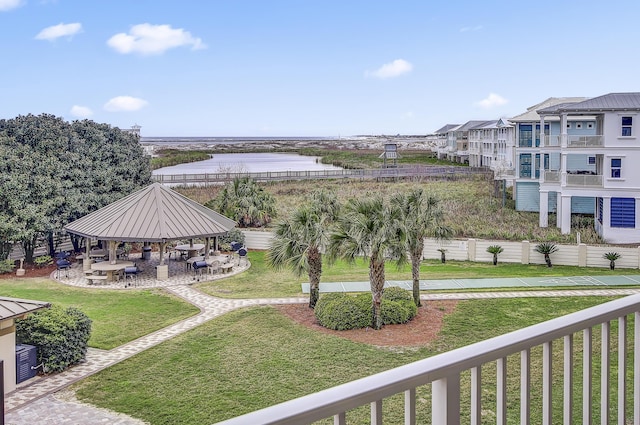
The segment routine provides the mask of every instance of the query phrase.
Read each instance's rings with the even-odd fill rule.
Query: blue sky
[[[2,53],[0,118],[47,113],[73,120],[86,118],[124,128],[140,124],[143,136],[347,136],[361,134],[428,134],[445,124],[513,116],[551,96],[596,96],[612,92],[638,91],[640,55],[638,50],[640,3],[634,0],[597,2],[571,1],[426,1],[336,0],[0,0],[0,48]]]

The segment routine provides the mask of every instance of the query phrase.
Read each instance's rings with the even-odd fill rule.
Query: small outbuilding
[[[5,393],[9,393],[15,390],[16,386],[16,351],[15,320],[23,318],[28,314],[52,306],[47,302],[1,297],[0,298],[0,359],[3,363],[4,375],[3,379]]]

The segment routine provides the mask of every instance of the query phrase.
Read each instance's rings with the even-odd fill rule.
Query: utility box
[[[17,344],[15,349],[16,355],[16,382],[17,384],[34,377],[37,373],[37,347],[24,344]]]

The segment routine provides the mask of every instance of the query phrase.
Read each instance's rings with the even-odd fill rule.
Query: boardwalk
[[[320,179],[340,179],[344,178],[359,179],[379,179],[402,178],[431,179],[459,179],[479,175],[487,177],[493,175],[491,171],[485,168],[446,166],[427,166],[417,165],[415,166],[405,166],[396,168],[324,170],[304,171],[261,172],[247,173],[217,173],[195,174],[162,175],[158,174],[152,176],[153,180],[164,184],[182,185],[203,184],[212,184],[228,182],[238,177],[248,177],[257,181],[274,181]]]

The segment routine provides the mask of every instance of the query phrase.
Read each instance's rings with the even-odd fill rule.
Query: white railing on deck
[[[551,425],[554,411],[552,393],[563,394],[562,415],[564,424],[581,423],[608,423],[611,410],[617,417],[617,423],[640,425],[640,294],[606,303],[587,309],[403,366],[222,422],[226,425],[288,424],[309,424],[332,416],[336,425],[348,424],[349,411],[361,406],[370,405],[371,424],[381,425],[383,420],[382,407],[383,400],[395,394],[404,394],[404,423],[408,425],[416,424],[416,388],[431,384],[432,393],[431,406],[433,425],[460,424],[461,373],[469,371],[471,375],[470,424],[480,425],[483,408],[495,408],[496,424],[506,424],[508,408],[507,391],[507,356],[520,355],[520,424],[529,424],[532,406],[531,400],[532,348],[542,346],[542,386],[541,415],[543,424]],[[577,332],[583,334],[582,379],[582,412],[574,411],[573,395],[575,391],[574,368],[574,336]],[[563,350],[563,377],[562,388],[553,387],[552,354],[557,346]],[[490,385],[492,379],[496,390],[496,405],[489,407],[482,407],[482,390]],[[592,397],[594,388],[600,388],[600,420],[593,420]],[[481,366],[496,361],[496,377],[487,380],[481,373]],[[617,320],[618,336],[613,345],[618,351],[616,363],[612,360],[611,324]],[[594,355],[600,354],[600,384],[593,382]],[[596,326],[601,326],[601,348],[594,349],[592,330]],[[617,383],[617,405],[611,405],[611,388]],[[627,392],[627,379],[632,379],[633,393]],[[617,375],[611,377],[612,363],[616,364]],[[626,409],[632,410],[632,417],[626,417]],[[628,364],[627,355],[632,355],[632,364]],[[627,334],[632,321],[634,330]],[[633,320],[627,320],[627,315],[634,315]]]
[[[603,185],[602,175],[586,175],[566,174],[566,184],[572,186],[581,186],[598,187],[602,187]]]

